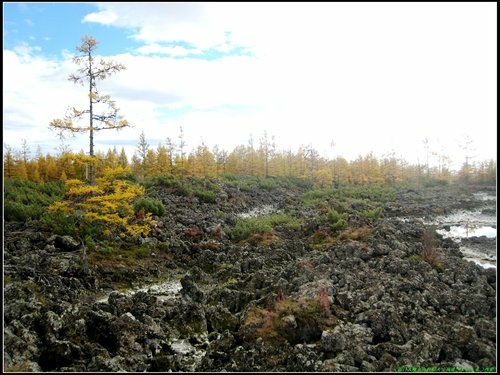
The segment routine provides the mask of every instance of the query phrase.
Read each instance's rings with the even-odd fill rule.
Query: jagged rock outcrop
[[[384,216],[373,224],[368,238],[334,242],[322,248],[312,247],[308,239],[319,227],[310,208],[298,208],[300,191],[274,190],[239,191],[234,188],[222,188],[213,204],[181,196],[159,188],[153,193],[169,208],[167,214],[160,218],[150,257],[133,265],[116,262],[91,265],[80,240],[43,231],[36,223],[6,223],[4,243],[4,369],[8,371],[133,371],[295,371],[394,371],[402,367],[437,367],[483,368],[496,366],[496,270],[483,268],[464,259],[456,243],[438,236],[441,267],[433,267],[421,258],[422,235],[427,227],[417,218],[450,212],[453,208],[486,208],[465,191],[456,196],[456,190],[401,191],[397,201],[384,205]],[[236,222],[238,213],[262,205],[270,205],[305,218],[300,232],[280,236],[280,241],[268,243],[233,243],[223,231],[224,226]],[[179,292],[168,296],[144,291],[127,294],[115,290],[174,274],[178,276]],[[298,313],[297,306],[306,306],[312,315],[309,320]]]

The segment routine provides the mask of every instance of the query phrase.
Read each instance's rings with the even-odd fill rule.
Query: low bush
[[[332,245],[335,241],[335,239],[331,236],[329,231],[324,228],[320,227],[311,235],[309,239],[309,243],[312,245]]]
[[[298,187],[304,189],[310,189],[313,185],[313,181],[307,178],[303,178],[286,176],[271,176],[267,177],[261,176],[238,176],[225,174],[220,177],[220,180],[226,185],[235,188],[239,186],[242,191],[251,191],[260,188],[270,190],[282,187],[283,188],[287,188]]]
[[[350,228],[343,232],[339,235],[340,240],[349,240],[361,242],[366,242],[367,239],[372,235],[373,229],[367,226],[360,226],[362,227],[354,228]]]
[[[382,212],[382,208],[381,207],[377,207],[379,208],[370,209],[359,212],[359,216],[362,218],[370,220],[375,220],[380,218]]]
[[[136,213],[143,209],[145,213],[150,213],[157,216],[162,216],[166,211],[164,206],[162,202],[156,199],[148,197],[143,196],[134,201],[133,206]]]
[[[421,254],[422,258],[434,268],[439,271],[442,271],[443,269],[441,258],[437,250],[437,243],[435,238],[434,229],[426,229],[422,236],[422,244],[423,248]]]
[[[65,183],[59,182],[37,183],[29,180],[13,179],[6,179],[4,182],[4,219],[7,221],[18,221],[37,220],[42,218],[47,211],[49,205],[65,196]]]
[[[189,197],[196,196],[201,202],[210,203],[215,203],[217,194],[221,190],[217,183],[209,179],[201,179],[193,177],[182,179],[179,177],[171,175],[162,175],[160,176],[149,177],[144,180],[144,186],[148,189],[153,189],[157,186],[162,186],[172,190],[173,193],[179,195]]]
[[[335,189],[331,188],[324,188],[322,189],[318,189],[310,190],[303,194],[302,199],[305,205],[308,206],[315,206],[321,203],[330,198],[334,196]]]
[[[80,229],[77,224],[74,216],[66,213],[55,211],[57,212],[48,212],[42,217],[42,221],[52,229],[55,234],[64,235],[69,235],[74,237],[80,235]]]
[[[336,233],[347,228],[348,226],[346,219],[347,219],[348,215],[348,213],[342,213],[342,214],[338,212],[334,209],[330,209],[327,213],[327,219],[330,224],[330,229],[335,233]]]
[[[233,228],[229,228],[226,232],[233,239],[237,241],[246,239],[256,234],[271,234],[276,226],[280,226],[287,229],[299,230],[300,226],[300,222],[297,218],[284,214],[273,214],[264,216],[246,218],[238,220]]]
[[[215,203],[216,201],[216,194],[215,192],[210,190],[197,189],[193,191],[193,195],[197,197],[201,202],[210,203]]]
[[[346,198],[367,200],[371,202],[379,202],[383,203],[394,200],[396,196],[395,193],[395,188],[387,185],[375,184],[368,185],[349,185],[335,190],[334,195],[337,198]]]
[[[278,344],[282,343],[286,340],[292,345],[315,342],[319,340],[324,329],[333,327],[337,321],[335,317],[331,314],[329,297],[326,289],[320,289],[316,298],[307,298],[293,299],[285,297],[280,293],[271,303],[269,308],[255,307],[247,311],[241,324],[240,333],[246,340],[254,340],[260,337],[263,340],[270,343]]]
[[[182,186],[182,182],[179,177],[172,175],[162,175],[156,176],[146,177],[143,182],[144,186],[148,188],[155,186],[163,186],[168,188],[177,189],[181,190]]]
[[[434,178],[426,178],[423,182],[424,187],[440,187],[449,185],[449,183],[447,180]]]

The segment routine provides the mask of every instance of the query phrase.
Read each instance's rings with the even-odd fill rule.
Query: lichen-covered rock
[[[464,192],[439,190],[399,192],[397,201],[384,204],[384,216],[362,229],[367,238],[343,236],[312,247],[310,238],[324,222],[317,210],[303,205],[298,191],[257,189],[246,191],[222,185],[215,202],[202,202],[197,197],[185,196],[165,187],[155,187],[150,193],[170,208],[159,219],[155,236],[141,241],[148,244],[155,255],[138,262],[103,261],[93,265],[85,261],[82,244],[73,237],[45,233],[37,223],[6,223],[4,246],[4,369],[9,371],[108,372],[184,371],[281,372],[287,371],[392,372],[405,366],[471,369],[496,366],[496,270],[483,268],[464,260],[458,245],[447,239],[436,237],[443,267],[433,267],[421,257],[422,235],[427,227],[420,218],[448,212],[460,206],[487,209]],[[239,214],[263,204],[304,220],[301,230],[293,231],[277,227],[272,241],[233,242],[222,233],[239,220]],[[182,287],[179,294],[137,288],[159,277],[179,280]],[[470,246],[491,245],[491,240],[468,240]],[[358,230],[359,218],[354,217],[350,229]],[[367,202],[354,203],[357,208],[369,209]],[[333,205],[335,199],[329,197],[325,204]],[[125,294],[115,290],[129,289]]]

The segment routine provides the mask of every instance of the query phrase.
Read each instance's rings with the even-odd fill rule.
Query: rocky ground
[[[144,240],[152,249],[148,258],[135,262],[92,260],[90,251],[74,238],[47,233],[39,223],[5,223],[4,250],[4,371],[122,371],[133,372],[156,371],[393,371],[418,368],[482,370],[496,368],[496,269],[485,269],[463,259],[457,245],[450,240],[436,237],[441,266],[434,267],[421,259],[423,233],[426,229],[419,218],[445,214],[455,209],[475,209],[484,204],[468,192],[448,188],[400,191],[395,202],[385,204],[381,218],[369,225],[361,226],[342,239],[319,246],[310,240],[322,230],[314,209],[301,204],[301,189],[281,189],[245,191],[224,186],[214,203],[200,203],[197,198],[177,195],[166,189],[157,189],[154,194],[165,203],[167,214],[160,219],[154,238]],[[235,243],[223,230],[238,221],[238,215],[260,207],[268,207],[300,218],[303,224],[300,231],[277,227],[273,237]],[[162,298],[143,291],[128,295],[113,291],[148,282],[180,281],[180,292],[169,298]],[[107,301],[98,298],[109,294]]]

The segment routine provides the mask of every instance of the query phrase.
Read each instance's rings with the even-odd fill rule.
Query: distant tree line
[[[351,184],[363,185],[377,183],[392,184],[413,181],[425,183],[431,181],[443,183],[496,184],[496,160],[477,162],[466,160],[458,172],[450,171],[447,164],[441,163],[433,168],[426,164],[411,164],[391,153],[378,158],[371,152],[354,160],[349,161],[339,156],[333,159],[324,158],[310,145],[301,147],[297,150],[277,150],[273,138],[269,138],[266,133],[256,143],[251,136],[248,143],[237,146],[230,152],[215,146],[211,149],[203,143],[187,153],[182,131],[178,143],[169,138],[152,148],[147,142],[145,134],[141,133],[134,155],[129,161],[123,146],[119,152],[116,146],[106,152],[97,151],[92,158],[82,150],[78,153],[67,150],[63,150],[56,155],[42,154],[39,147],[33,157],[27,142],[23,140],[21,149],[17,150],[4,143],[4,178],[9,179],[17,178],[40,182],[44,182],[74,179],[89,181],[89,166],[93,163],[95,170],[95,177],[101,177],[105,169],[118,167],[127,168],[134,179],[140,181],[146,177],[162,175],[171,175],[183,177],[216,178],[222,175],[249,176],[286,176],[312,179],[318,187],[322,187]]]

